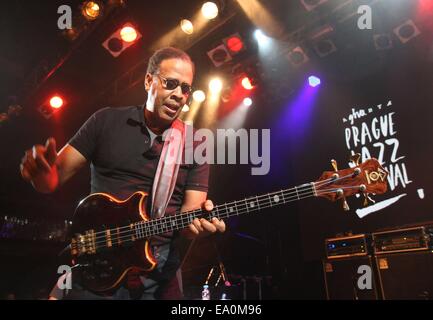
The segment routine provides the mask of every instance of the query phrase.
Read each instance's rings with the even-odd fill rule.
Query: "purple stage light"
[[[321,81],[318,77],[314,76],[311,76],[308,78],[309,84],[311,87],[315,87],[319,85],[320,85]]]

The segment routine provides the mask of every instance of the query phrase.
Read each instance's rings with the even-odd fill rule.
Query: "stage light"
[[[258,29],[256,29],[254,33],[254,35],[256,39],[259,43],[265,41],[267,37],[265,35],[262,30]]]
[[[223,39],[222,41],[223,43],[212,49],[207,52],[207,54],[213,63],[216,67],[220,67],[227,62],[232,60],[234,56],[245,50],[245,46],[239,34],[237,33]]]
[[[214,79],[212,79],[209,83],[209,88],[211,92],[211,93],[215,94],[221,92],[223,85],[221,80],[216,78]]]
[[[193,97],[194,101],[201,103],[202,102],[206,99],[206,97],[205,93],[201,90],[196,90],[195,92],[194,90]]]
[[[263,33],[260,29],[256,29],[254,33],[254,37],[255,37],[258,42],[259,40],[263,35]]]
[[[60,95],[56,94],[48,98],[37,108],[38,110],[42,115],[44,117],[47,119],[51,118],[54,114],[61,110],[65,105],[66,103],[64,99],[60,96]]]
[[[337,51],[337,49],[333,41],[329,39],[323,39],[314,43],[313,45],[316,52],[320,57],[324,57],[336,51]]]
[[[194,29],[193,25],[191,21],[186,19],[182,19],[180,24],[183,32],[189,35],[193,34],[194,30]]]
[[[182,112],[188,112],[190,110],[189,106],[185,104],[182,109]]]
[[[62,107],[64,102],[63,103],[63,99],[59,96],[55,95],[57,96],[53,96],[50,100],[50,106],[55,109],[58,109]]]
[[[298,46],[291,51],[289,52],[287,56],[290,62],[295,66],[299,66],[309,61],[309,59],[307,55],[305,53],[302,48]]]
[[[311,87],[315,87],[321,84],[321,80],[318,77],[314,76],[310,76],[308,79],[309,84]]]
[[[374,37],[373,38],[376,50],[384,50],[392,48],[393,46],[392,40],[389,34],[376,34],[372,36]]]
[[[91,1],[87,1],[83,3],[81,11],[83,16],[89,21],[97,19],[100,15],[101,11],[101,7],[100,6],[97,2]]]
[[[224,44],[222,44],[207,52],[207,54],[215,66],[215,67],[219,67],[227,62],[232,60],[232,58]]]
[[[204,3],[201,9],[201,11],[203,15],[206,19],[211,20],[218,16],[218,6],[213,2],[208,2]]]
[[[124,41],[128,43],[133,42],[137,39],[137,33],[135,29],[133,27],[129,26],[126,26],[122,28],[120,32],[121,38]]]
[[[271,38],[264,34],[262,30],[258,29],[254,31],[254,36],[256,39],[260,50],[270,50],[272,46],[270,46],[271,42]]]
[[[254,88],[249,77],[244,77],[241,82],[244,89],[245,88],[247,90],[252,90]]]
[[[244,98],[243,103],[244,105],[248,107],[252,105],[253,102],[251,98],[247,97],[248,98]]]
[[[109,37],[102,45],[102,46],[108,50],[113,57],[118,57],[122,52],[135,43],[142,37],[141,35],[133,25],[129,23],[126,23]]]
[[[237,54],[245,49],[245,46],[239,34],[237,33],[236,33],[222,40],[227,48],[232,55],[233,55]]]
[[[408,20],[393,30],[399,39],[403,44],[407,42],[420,34],[419,30],[412,20]]]

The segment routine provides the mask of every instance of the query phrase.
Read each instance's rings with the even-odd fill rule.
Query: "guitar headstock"
[[[341,199],[345,210],[350,210],[345,199],[345,198],[353,195],[357,193],[363,194],[365,198],[364,202],[364,206],[368,205],[369,201],[374,202],[369,196],[369,194],[381,194],[386,192],[387,188],[387,179],[388,173],[380,164],[377,159],[371,158],[359,164],[360,155],[356,154],[351,157],[351,161],[356,166],[346,169],[338,170],[336,160],[331,160],[334,171],[325,171],[321,176],[314,184],[316,195],[335,201]]]

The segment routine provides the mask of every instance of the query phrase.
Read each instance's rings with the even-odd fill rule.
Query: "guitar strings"
[[[245,206],[240,207],[240,210],[237,211],[236,215],[252,212],[293,201],[299,199],[303,199],[315,195],[320,195],[325,193],[337,191],[339,189],[352,189],[359,188],[355,186],[349,187],[343,187],[323,190],[315,190],[304,192],[307,186],[306,186],[305,187],[297,189],[298,192],[289,190],[282,192],[278,192],[270,193],[266,195],[258,196],[251,198],[247,198],[242,201],[235,201],[231,203],[240,203],[245,202]],[[122,237],[117,237],[117,240],[124,243],[135,241],[131,238],[136,234],[141,234],[146,237],[152,236],[152,233],[146,234],[151,230],[142,229],[139,231],[130,229],[122,232]],[[183,212],[184,217],[181,217],[181,224],[187,223],[182,227],[185,227],[191,223],[191,215],[189,211],[188,215]],[[270,197],[272,195],[278,195],[279,193],[283,196],[283,203],[276,202],[273,206]],[[161,231],[164,232],[164,228],[160,222],[162,219],[153,220],[140,222],[140,224],[147,223],[153,222],[153,230],[155,230],[155,226],[159,223],[161,228]],[[98,249],[98,245],[105,244],[102,248],[107,247],[105,236],[103,241],[98,241],[102,238],[98,236],[98,239],[94,241],[95,249]],[[218,214],[219,218],[226,218],[236,214],[229,214],[227,206],[226,211]],[[255,202],[251,201],[249,202],[259,205],[248,208],[247,201],[256,198]],[[218,207],[222,207],[231,204],[227,203]],[[173,231],[166,227],[166,232]],[[154,234],[159,234],[160,230],[156,228],[158,232]],[[83,246],[78,245],[78,249]],[[297,192],[296,196],[292,195]],[[195,211],[202,212],[201,210],[197,210]],[[289,196],[287,200],[284,198]],[[261,200],[267,200],[264,202]],[[187,221],[183,221],[187,218]],[[312,184],[308,186],[311,187]],[[340,178],[344,179],[345,177]]]
[[[132,230],[129,226],[128,229],[120,233],[121,237],[117,236],[117,241],[127,239],[132,242],[131,237],[137,233],[136,230]],[[283,199],[284,198],[288,197],[288,200],[284,200],[281,202],[274,205],[283,204],[294,200],[298,198],[298,196],[289,196],[297,192],[287,192],[280,193],[282,192],[274,192],[283,195]],[[182,215],[178,215],[177,218],[181,220],[181,224],[185,227],[190,223],[191,216],[190,212],[189,214],[183,213]],[[254,211],[258,211],[260,206],[248,209],[246,203],[245,206],[239,207],[238,213],[239,215],[248,212]],[[105,236],[99,237],[94,242],[95,248],[100,244],[104,244],[104,248],[106,245],[106,240]],[[308,191],[306,192],[299,192],[299,199],[301,199],[312,196],[314,195],[314,191]],[[154,220],[150,220],[147,222],[152,222],[153,224],[160,223],[160,219],[156,219]],[[220,214],[222,216],[227,217],[229,216],[228,211]],[[263,209],[264,208],[272,207],[270,206],[263,206],[265,202],[262,202]],[[76,243],[80,249],[83,245],[79,243]],[[202,210],[194,210],[198,212],[202,212]],[[265,203],[269,203],[268,199]],[[153,236],[150,234],[146,236]],[[267,196],[261,196],[262,198]],[[103,231],[99,233],[104,233]],[[99,242],[102,238],[103,240]],[[248,199],[246,198],[244,201]],[[242,200],[239,202],[243,202]]]
[[[289,189],[283,192],[283,190],[259,196],[247,198],[243,200],[226,203],[222,205],[216,206],[214,210],[218,212],[218,217],[225,218],[231,215],[226,212],[219,213],[218,208],[226,207],[227,211],[228,205],[233,204],[237,207],[236,203],[240,204],[245,202],[245,206],[242,204],[236,214],[238,215],[252,211],[257,211],[263,208],[267,208],[272,207],[272,202],[270,199],[271,196],[282,195],[283,199],[283,204],[295,200],[295,198],[302,199],[317,194],[317,187],[353,176],[353,173],[345,176],[337,178],[330,178],[317,183],[312,183]],[[118,230],[127,229],[117,233],[117,240],[122,242],[124,239],[130,239],[123,242],[134,241],[131,238],[136,234],[140,236],[147,237],[158,234],[175,230],[167,227],[166,223],[169,218],[173,219],[173,216],[167,216],[162,218],[135,223],[132,230],[130,226],[120,227]],[[180,222],[183,228],[192,222],[194,218],[190,219],[193,213],[205,213],[201,209],[197,209],[179,214],[176,215],[176,219],[181,221]],[[102,237],[100,236],[95,237],[94,244],[96,248],[102,243],[106,244],[106,239],[105,235],[106,231],[94,233],[97,234],[104,234]],[[258,207],[248,209],[247,200],[251,203],[257,203]],[[77,248],[82,248],[85,244],[76,243]],[[312,187],[312,194],[308,195],[309,191],[307,190]],[[283,198],[289,196],[288,202]],[[290,198],[294,193],[298,194],[294,197]],[[336,191],[336,190],[329,189],[328,191]],[[265,203],[270,203],[264,205],[263,200],[265,200]],[[275,206],[281,204],[276,202]],[[110,229],[110,231],[117,230],[118,229]],[[302,193],[306,189],[307,193]],[[255,202],[251,200],[255,198]],[[164,232],[164,224],[166,230]],[[122,238],[118,236],[122,234]],[[322,191],[321,194],[326,193]],[[152,229],[154,233],[151,232]]]
[[[156,219],[144,221],[141,221],[134,223],[134,226],[142,225],[163,224],[163,222],[168,222],[169,219],[173,219],[174,216],[177,219],[182,219],[182,222],[185,218],[189,218],[192,214],[201,213],[203,212],[202,208],[189,211],[180,213],[179,211],[171,216],[167,216]],[[292,191],[292,188],[283,192],[283,190],[274,192],[264,195],[254,197],[246,198],[243,200],[235,201],[216,206],[212,211],[218,211],[218,208],[224,207],[230,204],[240,203],[244,202],[249,199],[256,198],[261,198],[260,201],[273,196],[278,195],[285,196],[296,193],[296,191]],[[114,233],[121,234],[126,231],[131,231],[131,225],[126,226],[112,229],[109,229],[109,231]],[[102,238],[105,238],[107,230],[94,233],[98,240],[98,235],[102,235]],[[311,189],[311,185],[307,185],[297,189],[298,192],[302,192],[306,189]]]
[[[158,222],[156,221],[169,220],[174,216],[179,217],[183,215],[188,216],[194,213],[198,213],[202,212],[202,209],[196,209],[191,211],[183,212],[178,211],[172,216],[166,216],[161,218],[133,223],[136,224],[138,223],[143,224],[150,224]],[[312,184],[314,189],[331,181],[338,181],[334,178],[330,178],[320,182],[307,184],[297,187],[292,188],[285,191],[286,192],[296,193],[296,191],[303,191],[303,189],[311,188]],[[273,192],[265,195],[257,196],[255,197],[265,197],[274,196],[279,194],[283,194],[283,190]],[[131,227],[129,226],[125,226],[113,229],[109,229],[109,231],[123,231],[121,230],[129,231]],[[238,201],[235,201],[216,206],[213,210],[217,210],[218,207],[225,206],[229,204],[242,202],[242,200]],[[107,230],[104,231],[96,232],[94,236],[102,235],[104,238]],[[291,190],[295,189],[295,191]],[[344,178],[339,178],[342,179]],[[250,198],[245,198],[248,199]]]
[[[313,187],[313,190],[331,182],[335,182],[346,178],[351,176],[354,174],[350,174],[344,177],[336,178],[332,177],[321,181],[316,183],[309,183],[301,186],[288,189],[283,192],[283,190],[278,191],[254,197],[246,198],[243,200],[235,201],[216,206],[213,210],[218,212],[220,207],[226,207],[231,204],[242,203],[249,199],[257,198],[261,198],[260,201],[264,198],[268,198],[272,196],[281,195],[284,197],[284,194],[288,195],[303,191],[312,187]],[[191,215],[199,213],[203,213],[203,209],[197,209],[192,211],[182,212],[177,212],[173,215],[151,220],[137,222],[133,224],[135,228],[136,227],[144,228],[142,227],[146,225],[153,229],[158,228],[160,225],[162,229],[164,225],[176,216],[176,220],[182,219],[182,223],[184,218],[189,219]],[[129,225],[127,226],[121,227],[114,229],[110,229],[110,232],[114,231],[118,234],[123,234],[123,233],[131,231],[131,226]],[[106,231],[103,231],[95,233],[96,238],[105,238]],[[97,236],[101,234],[101,237]]]

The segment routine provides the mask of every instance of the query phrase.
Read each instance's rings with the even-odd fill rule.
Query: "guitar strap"
[[[161,153],[152,188],[151,219],[159,218],[164,216],[167,207],[174,190],[180,165],[182,160],[183,152],[185,144],[185,124],[177,118],[172,124],[171,128],[165,131],[163,136],[164,144]]]

